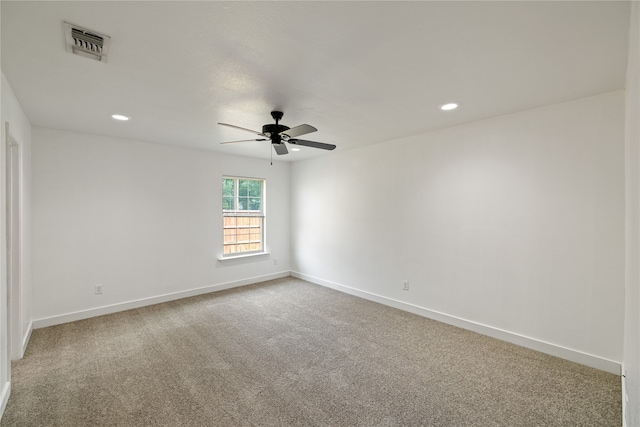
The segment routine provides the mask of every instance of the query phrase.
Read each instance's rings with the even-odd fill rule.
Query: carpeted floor
[[[292,278],[288,278],[33,331],[25,358],[12,366],[13,389],[0,426],[555,426],[621,426],[621,386],[619,377]]]

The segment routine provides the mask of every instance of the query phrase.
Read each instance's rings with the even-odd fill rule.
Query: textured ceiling
[[[216,125],[219,121],[257,130],[272,120],[269,113],[276,108],[285,112],[282,123],[291,127],[307,122],[320,130],[301,138],[335,144],[342,150],[387,141],[432,130],[624,88],[627,51],[629,2],[592,2],[211,2],[153,1],[131,2],[55,2],[1,1],[2,68],[32,125],[214,150],[231,154],[265,158],[270,156],[269,143],[218,144],[223,141],[248,138],[252,134]],[[62,28],[63,20],[111,36],[111,47],[107,64],[66,53]],[[278,159],[291,161],[332,153],[305,148]],[[437,106],[452,100],[462,103],[457,111],[441,112]],[[124,124],[110,118],[115,112],[133,117]]]

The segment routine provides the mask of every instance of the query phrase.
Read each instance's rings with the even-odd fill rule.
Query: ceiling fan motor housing
[[[277,124],[267,124],[262,127],[262,134],[269,136],[271,139],[272,143],[281,143],[281,137],[280,133],[290,129],[289,127],[283,125]]]

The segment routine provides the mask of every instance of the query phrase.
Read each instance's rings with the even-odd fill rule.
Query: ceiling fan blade
[[[285,144],[281,143],[283,144],[272,144],[274,148],[274,149],[278,155],[283,155],[288,153],[288,151]]]
[[[267,141],[270,139],[265,138],[261,138],[263,139],[251,139],[232,141],[222,142],[219,144],[228,144],[242,142],[248,142],[263,141]]]
[[[280,132],[281,135],[287,135],[291,138],[292,138],[313,132],[317,131],[318,130],[314,127],[307,124],[303,124],[289,129],[285,131]]]
[[[322,149],[327,150],[332,150],[336,148],[336,146],[332,144],[328,144],[324,143],[305,140],[295,139],[291,139],[287,141],[287,142],[291,144],[305,146]]]
[[[253,133],[255,134],[264,136],[262,133],[249,129],[233,125],[224,123],[219,123],[217,124],[221,125],[237,129]]]

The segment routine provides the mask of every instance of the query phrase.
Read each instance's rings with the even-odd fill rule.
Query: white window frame
[[[221,182],[222,186],[225,179],[234,179],[234,209],[223,209],[223,218],[222,222],[223,228],[222,256],[218,259],[223,260],[269,254],[266,250],[266,179],[261,178],[223,175]],[[225,219],[230,217],[243,218],[260,218],[260,249],[239,252],[225,253],[225,247],[230,244],[225,242],[225,229],[232,229],[235,227],[229,227],[225,225]],[[240,186],[238,182],[242,180],[261,181],[261,197],[260,210],[238,210],[238,202],[240,198],[239,192]],[[243,244],[236,241],[230,245],[238,245]],[[224,189],[220,201],[224,201]],[[242,228],[236,224],[235,230]]]

